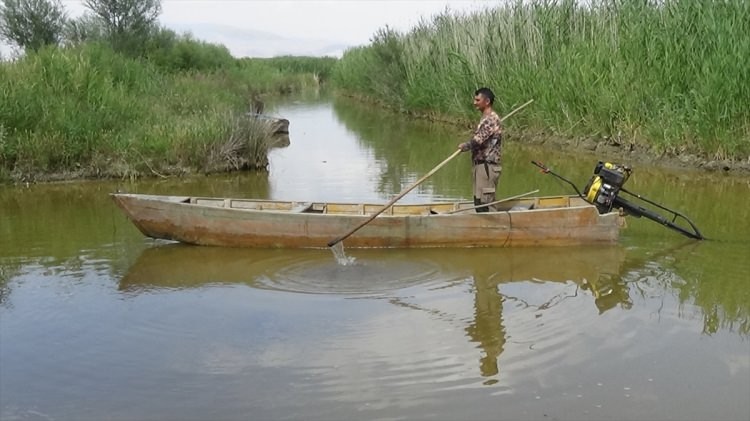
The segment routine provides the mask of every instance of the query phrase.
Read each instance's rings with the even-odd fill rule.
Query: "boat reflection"
[[[368,294],[384,297],[392,304],[417,311],[426,311],[444,321],[455,322],[458,318],[442,310],[432,309],[399,296],[398,290],[428,283],[431,288],[441,288],[448,284],[464,284],[468,281],[473,282],[473,316],[469,322],[462,321],[466,336],[482,350],[479,366],[481,377],[495,377],[498,373],[498,359],[506,344],[506,329],[503,317],[503,306],[509,301],[540,311],[548,310],[572,296],[582,300],[591,297],[599,315],[618,306],[628,310],[632,305],[628,284],[623,281],[623,274],[632,264],[626,263],[626,251],[621,246],[556,248],[375,250],[357,253],[357,264],[352,267],[338,265],[328,250],[287,250],[213,248],[172,244],[145,249],[119,283],[119,290],[129,295],[152,291],[210,287],[219,284],[246,285],[251,287],[310,293]],[[523,287],[532,294],[551,284],[556,291],[564,293],[542,298],[542,304],[533,304],[513,293]],[[497,379],[487,379],[492,384]]]
[[[248,250],[242,249],[188,246],[180,244],[166,244],[145,249],[120,280],[118,289],[123,292],[139,293],[169,289],[173,290],[182,289],[199,288],[214,284],[244,284],[252,287],[256,276],[264,272],[268,263],[281,254],[280,250]]]
[[[199,288],[214,284],[241,284],[253,287],[294,291],[303,282],[311,293],[366,293],[392,291],[422,283],[435,283],[473,278],[477,286],[478,293],[501,284],[521,281],[566,282],[572,281],[593,292],[598,307],[603,311],[620,302],[628,295],[616,292],[624,286],[613,285],[610,278],[618,273],[624,259],[624,250],[618,246],[551,248],[464,249],[356,250],[355,265],[345,266],[338,265],[329,250],[261,249],[242,249],[167,244],[144,249],[120,280],[118,287],[120,291],[133,293],[166,289],[180,289]],[[376,281],[388,285],[372,285]],[[621,298],[612,300],[613,295]]]
[[[245,285],[250,287],[292,292],[360,295],[385,294],[412,286],[444,279],[443,274],[448,271],[439,259],[435,260],[428,255],[417,253],[393,252],[382,250],[360,253],[354,264],[340,265],[328,249],[241,249],[210,247],[200,247],[178,244],[171,244],[145,249],[120,281],[119,291],[135,293],[168,289],[200,288],[217,284]]]

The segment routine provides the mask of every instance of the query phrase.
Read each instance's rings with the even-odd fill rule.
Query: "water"
[[[272,151],[270,173],[123,182],[85,182],[0,188],[0,419],[112,420],[173,419],[591,419],[749,420],[750,414],[750,292],[748,282],[750,180],[637,167],[627,188],[686,213],[712,241],[694,242],[649,221],[632,219],[617,245],[597,247],[505,249],[348,250],[337,261],[328,250],[257,250],[193,247],[146,239],[129,223],[106,195],[113,191],[308,200],[372,201],[383,204],[451,154],[465,132],[400,118],[346,100],[313,97],[276,103],[275,113],[290,119],[291,145]],[[528,161],[538,159],[582,186],[599,158],[508,144],[498,198],[540,189],[540,195],[568,193],[568,187],[540,173]],[[427,200],[465,200],[471,192],[468,164],[462,155],[401,200],[406,203]]]
[[[357,259],[351,256],[347,256],[344,249],[343,242],[340,241],[330,247],[331,250],[337,263],[344,266],[354,264]]]

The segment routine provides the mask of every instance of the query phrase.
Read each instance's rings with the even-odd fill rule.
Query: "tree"
[[[45,45],[58,44],[61,38],[67,17],[59,0],[3,0],[0,6],[0,38],[27,50],[37,50]]]
[[[157,28],[157,19],[161,11],[160,0],[84,0],[83,4],[95,14],[102,22],[106,35],[116,50],[133,53],[139,53],[142,48],[143,42],[147,40],[152,31]]]
[[[64,39],[67,44],[74,45],[92,41],[99,41],[105,39],[105,30],[102,20],[97,16],[87,13],[76,19],[69,20],[66,25],[64,33]]]

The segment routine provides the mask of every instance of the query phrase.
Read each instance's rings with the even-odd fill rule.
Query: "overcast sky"
[[[377,29],[388,25],[400,30],[406,30],[419,22],[420,17],[429,17],[442,11],[447,7],[458,12],[477,10],[499,3],[498,1],[480,0],[274,0],[235,0],[231,1],[209,0],[162,0],[162,13],[160,17],[162,24],[179,32],[191,31],[197,38],[226,45],[235,56],[268,56],[284,54],[311,55],[335,54],[347,46],[366,44]],[[71,17],[79,16],[85,11],[81,1],[63,0],[63,4]]]

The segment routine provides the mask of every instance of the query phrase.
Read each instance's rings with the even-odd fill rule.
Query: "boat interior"
[[[192,197],[185,199],[184,203],[221,208],[294,213],[348,215],[371,215],[381,210],[384,204],[357,203],[337,203],[315,202],[283,201],[244,199],[233,199]],[[536,209],[548,209],[574,207],[588,205],[586,201],[576,196],[552,196],[550,197],[539,197],[523,198],[505,201],[491,206],[490,212],[526,211]],[[394,204],[382,213],[386,215],[414,215],[418,216],[456,214],[475,211],[474,202],[460,201],[455,202],[442,202],[419,204]]]

